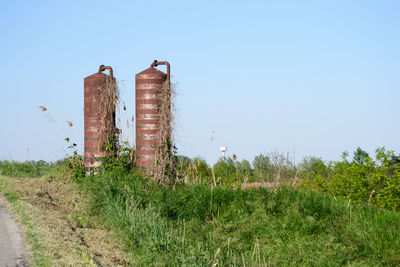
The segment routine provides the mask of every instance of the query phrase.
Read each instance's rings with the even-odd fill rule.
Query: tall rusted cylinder
[[[157,136],[159,131],[160,121],[159,107],[161,99],[161,92],[167,79],[167,74],[154,68],[153,63],[151,67],[135,75],[136,82],[136,167],[144,169],[149,169],[153,166],[155,161],[156,151],[158,144]]]
[[[110,116],[102,116],[101,112],[105,110],[110,110],[110,108],[105,107],[106,103],[102,100],[102,96],[104,88],[110,82],[115,83],[115,80],[113,76],[112,67],[101,65],[98,72],[85,78],[84,79],[84,163],[86,171],[88,171],[92,168],[101,166],[100,158],[105,156],[104,142],[104,138],[102,138],[102,129],[104,125],[111,126],[113,131],[115,128],[115,103],[112,104],[113,106]],[[109,76],[101,72],[107,69],[111,72]],[[102,120],[107,119],[112,120],[105,124]]]

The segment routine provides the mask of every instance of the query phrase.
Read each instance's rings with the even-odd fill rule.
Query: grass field
[[[125,261],[114,261],[113,264],[140,266],[295,266],[332,266],[343,265],[366,266],[395,266],[400,264],[400,213],[365,203],[354,204],[349,200],[338,199],[325,193],[312,190],[281,186],[272,189],[258,188],[243,190],[224,185],[214,186],[207,184],[178,184],[172,189],[144,178],[136,172],[112,171],[84,178],[73,183],[73,179],[63,175],[64,166],[60,165],[42,178],[3,178],[8,184],[8,194],[15,195],[30,205],[36,204],[47,212],[44,216],[64,215],[63,219],[57,217],[59,221],[72,223],[77,230],[70,242],[52,246],[73,247],[76,265],[91,265],[102,260],[97,249],[102,249],[87,242],[88,247],[77,244],[82,236],[87,240],[98,241],[86,237],[110,231],[118,238],[129,256]],[[57,242],[63,239],[63,235],[71,235],[73,231],[56,231],[51,234],[57,236]],[[72,194],[74,198],[66,200],[62,197]]]
[[[301,190],[288,187],[280,187],[273,190],[261,189],[239,190],[223,187],[212,187],[204,185],[179,185],[173,190],[159,186],[135,174],[114,173],[89,177],[80,185],[91,197],[91,212],[102,217],[104,222],[116,232],[125,245],[136,265],[215,265],[228,266],[281,265],[316,265],[320,266],[357,265],[379,266],[400,264],[400,213],[392,211],[384,210],[368,204],[356,204],[336,199],[326,194],[309,190]]]

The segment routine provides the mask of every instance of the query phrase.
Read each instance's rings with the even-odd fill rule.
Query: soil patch
[[[21,200],[25,202],[32,210],[36,220],[40,224],[41,230],[44,233],[46,241],[50,246],[49,257],[51,262],[56,266],[72,265],[99,266],[128,266],[129,262],[128,255],[123,250],[121,246],[111,232],[99,223],[96,217],[92,217],[87,211],[86,206],[85,196],[78,191],[72,181],[61,179],[54,179],[10,178],[6,178],[9,189],[17,192]]]

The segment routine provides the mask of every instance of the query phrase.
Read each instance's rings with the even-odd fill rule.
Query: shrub
[[[195,170],[197,175],[202,178],[210,177],[211,175],[211,170],[209,166],[205,160],[199,157],[194,157],[196,158],[193,158],[191,163]]]
[[[377,148],[375,155],[376,161],[369,157],[367,153],[360,148],[357,148],[353,155],[353,162],[347,161],[348,153],[343,153],[342,160],[326,164],[321,159],[315,158],[307,158],[302,162],[301,166],[303,170],[300,175],[304,180],[301,185],[305,187],[317,188],[336,196],[349,199],[355,202],[368,202],[373,203],[385,208],[400,210],[400,167],[398,160],[393,151],[388,151],[384,148]]]
[[[236,175],[236,170],[234,162],[231,158],[225,157],[221,157],[213,167],[214,169],[215,176],[218,177],[224,178],[226,179],[231,178]]]
[[[250,177],[253,175],[253,171],[251,167],[250,162],[244,159],[241,161],[236,162],[236,166],[237,174],[242,177]]]
[[[271,168],[271,162],[269,157],[265,155],[261,154],[260,154],[256,156],[253,161],[254,173],[256,177],[260,178],[267,177],[269,172]]]

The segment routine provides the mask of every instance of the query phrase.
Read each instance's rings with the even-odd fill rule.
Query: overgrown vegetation
[[[277,152],[273,152],[268,154],[260,154],[255,157],[252,166],[248,160],[244,159],[240,161],[227,157],[221,157],[213,166],[209,166],[205,160],[198,157],[192,159],[182,156],[176,157],[179,177],[187,182],[192,183],[213,184],[215,179],[215,185],[223,185],[236,187],[244,183],[261,182],[274,184],[275,186],[286,183],[292,183],[296,175],[297,169],[293,162],[288,157],[281,153]]]
[[[59,174],[60,169],[64,168],[64,164],[63,161],[58,161],[55,163],[49,163],[41,160],[39,161],[27,161],[23,162],[9,161],[0,161],[0,174],[3,175],[13,177],[21,177],[19,178],[28,177],[33,178],[40,177],[46,175],[55,175]]]
[[[101,123],[97,133],[100,139],[100,143],[105,144],[109,144],[110,142],[109,137],[115,135],[116,133],[115,125],[116,121],[116,115],[115,110],[118,103],[119,97],[119,93],[118,86],[116,80],[111,76],[106,77],[108,78],[104,78],[102,82],[99,86],[96,91],[95,97],[97,105],[97,116],[100,123]]]
[[[348,199],[356,203],[367,202],[375,204],[388,209],[400,210],[400,158],[395,155],[393,151],[388,151],[384,148],[377,149],[375,155],[375,160],[368,155],[368,153],[359,148],[355,152],[351,161],[348,160],[348,153],[343,153],[341,161],[330,162],[326,163],[318,158],[306,158],[300,166],[304,169],[300,174],[303,181],[301,185],[304,187],[315,188],[322,191],[341,198]]]
[[[173,133],[172,128],[174,116],[174,103],[173,99],[175,95],[175,90],[174,85],[170,84],[169,80],[165,80],[157,97],[160,102],[157,108],[157,114],[159,114],[159,125],[157,131],[156,139],[158,144],[156,148],[155,160],[154,165],[151,171],[151,175],[153,179],[163,184],[171,186],[175,184],[177,176],[174,158],[176,151],[173,140]]]
[[[215,175],[215,185],[225,185],[233,188],[254,184],[269,187],[285,184],[320,190],[339,198],[348,199],[356,203],[371,203],[389,209],[400,210],[400,157],[395,155],[394,151],[388,151],[384,148],[377,148],[374,160],[362,148],[357,148],[353,155],[352,161],[348,159],[349,155],[347,152],[343,153],[341,161],[324,162],[321,158],[307,157],[296,167],[288,157],[281,153],[275,152],[267,154],[259,154],[254,158],[252,166],[247,160],[235,161],[230,158],[220,158],[214,166],[210,167],[205,161],[200,158],[189,159],[181,156],[177,158],[180,176],[186,182],[213,185],[212,167]]]
[[[211,187],[203,184],[177,184],[173,190],[159,185],[153,181],[144,179],[136,173],[127,173],[116,171],[86,178],[80,185],[91,197],[91,212],[102,218],[106,224],[116,231],[134,260],[133,265],[241,265],[306,265],[333,266],[349,264],[386,265],[400,265],[400,256],[397,252],[400,248],[400,213],[380,209],[370,205],[356,205],[343,200],[338,200],[326,194],[312,191],[283,187],[273,190],[261,188],[248,190],[234,189],[224,186]]]
[[[392,266],[400,264],[400,212],[391,210],[399,209],[399,164],[394,153],[381,148],[377,150],[373,160],[362,148],[355,151],[352,160],[348,160],[348,153],[344,153],[341,161],[327,162],[315,157],[306,158],[296,167],[286,155],[275,152],[256,156],[253,162],[222,157],[214,166],[210,166],[202,159],[198,157],[192,159],[182,156],[174,157],[178,179],[173,187],[165,186],[155,180],[142,177],[133,167],[132,157],[133,151],[128,148],[108,157],[97,174],[86,177],[82,176],[74,177],[77,186],[89,201],[88,217],[100,222],[115,232],[131,256],[132,265],[212,265],[216,266],[289,265],[311,265],[326,266],[347,265]],[[243,184],[257,183],[257,188],[244,189]],[[65,168],[67,178],[75,173]],[[264,184],[273,185],[272,188],[263,188]],[[75,155],[64,162],[73,162]]]

